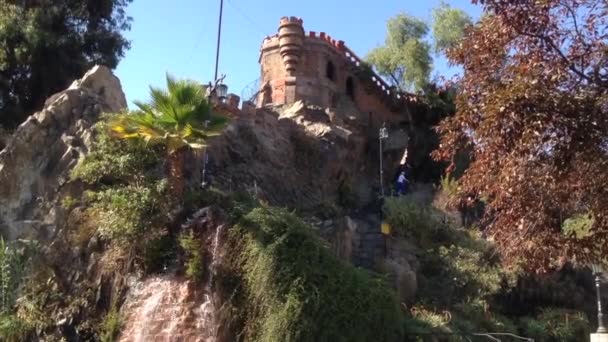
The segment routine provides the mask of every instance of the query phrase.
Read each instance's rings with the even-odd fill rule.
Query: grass
[[[122,318],[116,306],[113,306],[111,310],[107,314],[104,318],[101,324],[100,329],[100,340],[103,342],[115,342],[122,328]]]

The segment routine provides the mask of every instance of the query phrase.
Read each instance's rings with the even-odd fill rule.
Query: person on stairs
[[[399,174],[399,175],[397,179],[397,187],[396,185],[397,191],[397,196],[400,196],[406,194],[407,190],[408,183],[409,183],[405,175],[405,170],[402,170]]]

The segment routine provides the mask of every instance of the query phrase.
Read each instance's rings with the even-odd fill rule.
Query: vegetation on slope
[[[258,207],[244,216],[231,232],[232,248],[239,254],[231,261],[242,282],[246,319],[245,339],[256,341],[395,341],[400,340],[403,333],[403,319],[393,292],[382,279],[374,277],[366,271],[355,268],[336,259],[317,236],[293,214],[282,209]]]
[[[432,207],[423,206],[406,197],[387,199],[384,209],[386,219],[395,229],[395,237],[407,239],[421,249],[419,256],[421,265],[418,276],[419,288],[416,301],[410,309],[407,335],[414,335],[432,332],[439,333],[505,332],[514,333],[544,341],[577,341],[590,331],[590,323],[584,314],[573,310],[545,307],[537,307],[535,312],[528,312],[523,316],[513,316],[502,305],[500,297],[515,290],[516,280],[523,275],[518,269],[504,269],[493,245],[484,239],[476,229],[465,230],[452,223],[440,212]]]

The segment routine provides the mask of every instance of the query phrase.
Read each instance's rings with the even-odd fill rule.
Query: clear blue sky
[[[303,18],[305,31],[325,31],[336,39],[345,41],[346,45],[361,57],[384,41],[386,22],[390,17],[404,11],[430,22],[432,9],[438,5],[440,0],[409,1],[385,0],[366,1],[362,0],[308,0],[304,1],[290,0],[224,0],[224,10],[219,72],[227,75],[226,82],[230,91],[240,96],[246,87],[259,78],[260,68],[258,62],[260,44],[264,36],[276,33],[281,16],[295,16]],[[134,100],[147,100],[149,85],[163,86],[166,71],[180,78],[191,78],[207,84],[212,78],[214,71],[217,25],[220,0],[134,0],[127,12],[133,17],[132,30],[125,34],[133,45],[117,68],[116,73],[120,78],[130,106]],[[481,11],[479,7],[471,4],[469,0],[452,0],[447,2],[453,6],[464,10],[477,19]],[[435,71],[452,76],[455,70],[449,70],[445,60],[435,56]]]

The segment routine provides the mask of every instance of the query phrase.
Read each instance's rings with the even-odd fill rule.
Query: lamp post
[[[593,274],[595,277],[596,293],[597,297],[598,315],[598,326],[597,333],[607,333],[608,331],[604,325],[602,309],[600,288],[601,284],[601,276],[603,272],[603,267],[599,264],[592,264],[591,266]]]
[[[388,136],[388,131],[386,127],[386,123],[383,123],[383,124],[379,131],[379,151],[380,181],[381,197],[384,198],[383,172],[383,143],[382,145],[383,140],[387,139],[389,135]]]
[[[206,92],[207,102],[211,111],[213,107],[212,101],[216,97],[221,103],[226,99],[228,88],[223,82],[225,75],[221,75],[223,76],[218,79],[216,78],[214,82],[208,84]],[[201,187],[205,188],[208,184],[206,177],[207,175],[208,155],[206,149],[203,152],[203,163],[202,178]],[[208,128],[209,120],[205,120],[205,129]]]
[[[220,0],[220,8],[218,25],[217,44],[216,53],[215,70],[214,79],[216,79],[217,81],[218,75],[219,56],[220,52],[221,32],[222,23],[223,9],[223,0]]]

